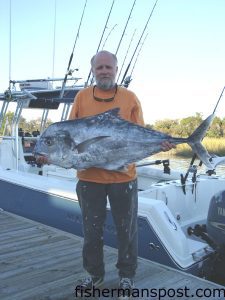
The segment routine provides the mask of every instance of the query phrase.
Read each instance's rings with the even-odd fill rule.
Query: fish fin
[[[111,109],[104,112],[96,115],[94,116],[95,120],[98,120],[98,122],[106,121],[117,118],[120,119],[121,119],[121,117],[119,113],[120,112],[120,108],[116,107],[116,108]],[[91,116],[90,118],[92,121],[93,117],[93,116]]]
[[[225,156],[221,157],[215,155],[213,156],[212,156],[210,160],[214,167],[214,169],[217,165],[221,164],[225,164]]]
[[[119,107],[115,107],[117,108],[114,108],[110,110],[104,112],[103,114],[105,114],[110,113],[110,114],[115,116],[119,116],[120,107],[119,109]]]
[[[211,156],[210,156],[208,152],[202,144],[201,142],[205,135],[214,117],[214,114],[212,114],[200,124],[198,128],[191,134],[187,140],[187,142],[191,147],[192,149],[207,167],[212,169],[214,167],[213,166],[210,161]]]
[[[196,153],[200,160],[210,169],[214,169],[214,168],[210,161],[211,157],[210,155],[201,142],[197,142],[193,143],[189,142],[188,144],[190,145],[194,153]]]
[[[92,144],[97,142],[105,138],[107,138],[110,136],[100,136],[96,137],[86,140],[82,142],[77,145],[76,144],[76,148],[79,154],[80,153],[85,152],[85,149]]]

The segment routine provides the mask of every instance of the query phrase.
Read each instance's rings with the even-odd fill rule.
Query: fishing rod
[[[133,4],[131,9],[127,20],[122,34],[118,45],[116,50],[115,55],[117,55],[119,49],[125,33],[126,31],[126,29],[128,25],[129,21],[131,17],[132,12],[136,2],[136,0],[134,0]],[[93,77],[92,77],[90,85],[91,84],[93,83]]]
[[[134,31],[131,39],[126,53],[121,67],[120,70],[119,74],[117,78],[117,83],[119,79],[124,65],[125,63],[125,61],[127,57],[129,50],[131,46],[131,44],[133,40],[135,33],[137,29],[134,30]]]
[[[108,22],[112,11],[112,9],[114,5],[115,0],[113,0],[111,6],[110,10],[108,14],[106,22],[104,27],[103,30],[99,43],[97,48],[96,53],[99,51],[100,45],[101,45],[104,34],[107,27]],[[88,86],[89,78],[90,80],[91,72],[92,72],[90,68],[90,70],[85,84],[85,86]],[[91,79],[91,83],[92,85],[93,78]]]
[[[64,92],[67,79],[68,75],[71,75],[71,72],[70,67],[73,57],[74,52],[78,38],[79,38],[79,34],[83,18],[84,14],[86,8],[87,0],[86,0],[84,6],[82,14],[79,25],[75,40],[72,51],[68,64],[67,69],[62,86],[62,88],[60,94],[60,99],[64,98],[63,97]]]
[[[130,77],[132,77],[133,72],[137,62],[139,56],[145,42],[147,38],[148,34],[149,33],[147,33],[142,43],[137,55],[133,66],[130,74]]]
[[[115,24],[108,34],[102,46],[102,50],[103,50],[108,39],[112,32],[118,24]]]
[[[196,153],[194,153],[190,163],[189,166],[189,167],[184,177],[182,173],[181,175],[181,179],[182,187],[185,194],[185,183],[187,179],[190,172],[191,169],[192,171],[193,164],[195,160],[197,157]],[[216,110],[223,95],[225,88],[225,86],[224,86],[218,99],[213,111],[213,115],[214,114]],[[199,166],[201,166],[202,162],[203,161],[200,161]],[[211,173],[210,171],[209,174]]]
[[[225,89],[225,86],[224,86],[220,95],[217,102],[213,111],[213,115],[214,114],[222,97]]]
[[[121,81],[121,85],[122,85],[127,74],[133,59],[135,55],[140,43],[146,29],[150,20],[155,9],[156,5],[158,1],[159,0],[156,0],[156,1],[152,9],[145,25],[141,35],[138,42],[136,47],[134,51],[130,61],[128,65]]]
[[[148,35],[148,33],[147,33],[142,43],[137,55],[133,66],[131,72],[129,76],[125,77],[124,81],[123,82],[124,87],[128,88],[129,85],[132,80],[132,75],[136,64],[141,51],[145,41]]]
[[[136,0],[134,0],[133,4],[131,9],[126,23],[121,37],[115,53],[116,56],[117,54],[119,49],[123,38],[127,27],[130,19],[131,17],[132,12],[135,4],[136,2]]]

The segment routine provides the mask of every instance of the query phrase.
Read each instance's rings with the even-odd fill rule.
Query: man
[[[90,168],[86,170],[78,171],[78,175],[79,181],[76,189],[82,213],[83,223],[84,242],[83,247],[83,266],[90,276],[81,281],[75,288],[76,294],[81,295],[87,290],[99,287],[103,284],[105,272],[103,258],[103,228],[106,216],[106,210],[107,198],[109,201],[113,218],[117,232],[118,252],[118,258],[116,266],[119,271],[119,283],[118,290],[122,291],[118,299],[128,299],[131,292],[134,287],[134,278],[137,266],[137,209],[138,211],[137,183],[135,165],[132,164],[128,166],[127,170],[122,172],[112,171],[96,168]],[[99,51],[91,60],[91,64],[92,72],[95,78],[96,85],[85,88],[78,93],[75,99],[70,115],[70,119],[80,118],[98,114],[116,107],[120,107],[120,116],[129,121],[142,125],[144,125],[143,115],[140,103],[136,95],[123,87],[117,86],[115,80],[118,68],[116,56],[108,51]],[[166,151],[174,147],[169,143],[162,144],[162,150]]]

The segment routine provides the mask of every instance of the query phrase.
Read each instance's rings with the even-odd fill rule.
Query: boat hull
[[[76,198],[72,199],[64,196],[51,193],[50,191],[46,192],[26,185],[18,184],[0,178],[0,190],[5,192],[0,198],[0,207],[4,210],[18,215],[53,227],[82,237],[83,236],[82,227],[82,219],[79,204]],[[139,214],[138,221],[139,248],[138,250],[139,256],[152,261],[199,276],[201,277],[203,261],[196,262],[186,268],[182,268],[171,256],[150,223],[147,217]],[[107,209],[107,216],[104,231],[104,238],[105,244],[116,248],[116,231],[111,214],[110,209]],[[207,264],[208,257],[204,257],[204,264]],[[75,182],[74,185],[74,196],[75,192]]]

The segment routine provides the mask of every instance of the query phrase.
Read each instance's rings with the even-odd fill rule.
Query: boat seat
[[[14,144],[14,140],[12,139],[3,139],[0,144],[0,165],[1,165],[3,169],[16,169],[16,156]],[[29,168],[29,166],[26,162],[24,158],[23,152],[22,141],[20,137],[19,136],[18,143],[18,169],[22,171],[27,171]]]
[[[15,168],[15,161],[13,151],[13,142],[12,140],[8,140],[2,139],[2,140],[0,144],[0,165],[1,165],[3,169],[11,169]]]

